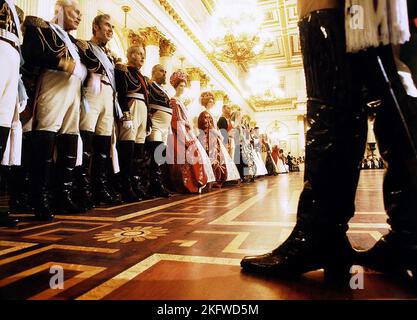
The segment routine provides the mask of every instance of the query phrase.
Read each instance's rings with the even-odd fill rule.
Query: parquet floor
[[[40,223],[32,221],[30,216],[20,216],[23,221],[16,229],[0,228],[0,299],[155,299],[235,299],[239,300],[254,299],[392,299],[417,297],[416,293],[398,280],[373,272],[365,272],[363,290],[334,288],[323,282],[323,275],[320,271],[309,273],[296,282],[252,276],[241,272],[239,264],[242,257],[249,254],[262,253],[274,248],[286,239],[294,224],[298,198],[302,187],[302,173],[260,179],[253,184],[230,187],[195,196],[178,195],[169,200],[163,199],[106,209],[99,209],[83,215],[59,216],[52,223]],[[357,212],[350,225],[349,236],[353,245],[359,248],[369,248],[387,231],[386,218],[383,208],[381,186],[384,171],[366,171],[362,173],[357,199]],[[64,283],[62,289],[50,289],[51,278],[60,267],[63,271]]]

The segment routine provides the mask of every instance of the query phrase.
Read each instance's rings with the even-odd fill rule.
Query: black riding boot
[[[172,196],[165,186],[161,168],[156,158],[155,153],[158,147],[163,146],[163,142],[157,142],[153,141],[151,142],[147,142],[147,146],[149,150],[150,160],[151,161],[150,168],[150,181],[149,194],[154,197],[159,197],[168,198]]]
[[[146,191],[146,174],[147,176],[145,161],[145,144],[135,144],[134,150],[133,165],[133,174],[132,178],[133,190],[139,198],[145,200],[154,198]]]
[[[76,167],[75,171],[76,181],[76,194],[80,201],[80,204],[83,210],[87,211],[93,209],[94,207],[93,197],[91,189],[91,177],[90,172],[91,162],[93,155],[93,142],[94,132],[82,131],[80,133],[83,144],[83,161],[82,166]]]
[[[9,179],[10,205],[10,211],[18,213],[29,213],[33,211],[33,201],[31,193],[31,181],[30,168],[33,156],[32,139],[33,132],[27,132],[23,134],[22,145],[22,157],[21,166],[13,166],[11,169],[11,179]]]
[[[7,143],[7,141],[9,136],[10,128],[0,127],[0,162],[3,157]],[[9,212],[7,209],[6,211],[0,212],[0,226],[4,226],[13,227],[17,225],[19,221],[18,219],[12,218],[9,216]],[[0,179],[3,180],[7,180],[7,178],[2,169],[0,172],[1,176]]]
[[[35,131],[33,134],[33,148],[37,151],[33,153],[32,180],[32,191],[34,202],[34,211],[36,218],[42,221],[49,221],[53,219],[52,196],[52,176],[54,163],[53,162],[53,153],[57,134],[55,132],[43,131]]]
[[[134,149],[135,141],[120,141],[117,146],[119,159],[120,171],[119,178],[120,176],[121,193],[123,202],[129,203],[143,201],[140,197],[137,196],[132,187],[132,172]]]
[[[78,141],[78,135],[63,134],[58,136],[57,141],[56,181],[57,179],[56,206],[57,210],[60,214],[77,213],[85,212],[85,209],[78,204],[74,196],[74,185],[75,177],[74,172],[76,165]]]
[[[358,255],[358,262],[366,267],[382,272],[403,274],[407,271],[412,271],[414,277],[417,281],[417,156],[412,147],[417,145],[417,129],[415,125],[417,121],[417,99],[407,96],[398,76],[390,48],[388,47],[379,52],[393,89],[396,98],[409,125],[409,136],[406,132],[392,96],[387,85],[380,85],[380,91],[384,93],[382,97],[382,102],[375,121],[375,133],[381,153],[387,166],[384,182],[384,200],[386,211],[389,217],[388,222],[391,227],[390,232],[375,244],[373,248]]]
[[[94,203],[97,205],[103,204],[112,206],[121,204],[121,202],[113,193],[111,189],[109,184],[108,173],[108,164],[110,160],[111,137],[105,136],[94,136],[93,145],[94,150],[93,154],[92,169],[92,186]]]
[[[308,94],[307,117],[310,127],[306,141],[306,161],[304,189],[299,200],[296,227],[287,240],[275,250],[265,255],[245,258],[241,264],[245,270],[262,273],[271,273],[279,277],[288,277],[297,276],[313,270],[324,269],[326,276],[345,281],[349,278],[349,271],[353,262],[353,250],[346,234],[348,222],[355,212],[354,204],[356,189],[359,178],[359,165],[365,149],[367,121],[360,93],[360,87],[353,80],[356,71],[350,67],[350,58],[346,55],[343,11],[327,10],[313,13],[300,22],[300,30]]]

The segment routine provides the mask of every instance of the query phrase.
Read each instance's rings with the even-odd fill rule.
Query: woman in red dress
[[[200,150],[197,145],[199,142],[193,131],[192,126],[188,118],[186,108],[181,98],[187,85],[187,75],[182,71],[178,69],[171,77],[170,82],[176,91],[176,95],[172,98],[170,102],[173,112],[172,120],[171,124],[172,128],[172,134],[169,139],[167,153],[168,166],[172,184],[179,193],[199,193],[206,185],[208,181],[208,177],[204,165],[205,158],[202,155]]]

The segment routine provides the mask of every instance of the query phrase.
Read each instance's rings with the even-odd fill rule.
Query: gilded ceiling
[[[297,3],[297,0],[257,0],[264,11],[265,15],[264,30],[269,31],[274,37],[274,43],[272,47],[267,49],[263,62],[273,64],[280,68],[298,67],[302,66],[301,52],[299,42]]]

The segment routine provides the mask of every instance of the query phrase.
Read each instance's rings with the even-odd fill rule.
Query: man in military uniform
[[[146,145],[151,158],[150,173],[150,179],[149,194],[155,197],[170,197],[171,195],[164,185],[164,180],[162,176],[161,163],[159,161],[164,158],[163,153],[166,148],[167,141],[172,119],[172,109],[170,105],[170,99],[166,91],[162,86],[166,84],[166,71],[163,65],[158,64],[153,67],[152,72],[152,78],[149,87],[149,99],[152,124],[152,131],[147,140]]]
[[[9,136],[12,121],[19,98],[18,95],[18,86],[20,75],[19,71],[21,62],[20,51],[20,25],[19,10],[22,15],[22,11],[17,8],[12,0],[0,0],[0,69],[2,72],[0,79],[0,162],[3,157]],[[0,225],[15,225],[18,221],[9,217],[7,211],[0,214]],[[4,176],[0,178],[6,178]]]
[[[20,114],[20,121],[23,131],[21,144],[21,160],[20,165],[12,164],[9,174],[8,184],[9,200],[10,211],[13,213],[29,213],[33,212],[31,185],[31,169],[33,151],[32,146],[32,129],[31,114],[28,118],[24,112]],[[16,6],[17,13],[18,13],[20,22],[24,23],[24,12]],[[25,103],[19,111],[24,111],[26,105]],[[21,64],[23,63],[23,59],[21,59]]]
[[[143,65],[145,60],[145,48],[141,45],[134,45],[129,48],[127,53],[128,63],[127,67],[123,70],[116,70],[119,103],[123,111],[123,119],[119,122],[118,135],[118,150],[120,167],[121,191],[123,200],[127,202],[133,202],[143,200],[149,198],[149,196],[142,186],[143,182],[143,172],[145,153],[145,141],[147,137],[149,96],[148,80],[141,74],[140,69]]]
[[[22,70],[25,83],[30,93],[30,111],[33,115],[33,148],[37,151],[32,154],[33,164],[33,194],[35,214],[39,219],[50,220],[54,211],[61,213],[75,213],[83,211],[74,200],[73,192],[74,176],[74,169],[76,164],[79,130],[79,120],[81,96],[81,85],[86,76],[86,70],[80,59],[74,39],[69,32],[77,29],[80,22],[81,13],[76,0],[57,0],[55,8],[55,17],[52,22],[47,22],[40,18],[31,16],[27,17],[24,24],[25,36],[22,48],[22,52],[25,63]],[[55,204],[50,201],[54,198],[52,187],[53,157],[55,144],[57,148],[56,171],[57,169]]]
[[[367,29],[351,27],[351,1],[325,0],[298,0],[300,37],[307,84],[307,120],[311,127],[307,134],[304,188],[299,200],[296,226],[286,241],[272,252],[263,255],[244,258],[241,263],[243,270],[282,277],[294,277],[313,270],[324,269],[326,276],[333,280],[349,280],[351,267],[354,261],[354,254],[346,233],[349,228],[348,222],[355,214],[355,196],[359,179],[360,165],[365,149],[367,133],[367,105],[376,110],[375,131],[380,151],[387,165],[387,171],[384,178],[384,200],[390,228],[389,233],[380,239],[373,248],[359,255],[358,263],[380,271],[405,273],[410,270],[417,277],[417,133],[416,126],[417,120],[416,109],[401,82],[394,60],[390,39],[397,39],[396,44],[406,41],[408,26],[402,24],[400,11],[404,9],[404,2],[397,1],[397,6],[378,8],[384,10],[383,19],[390,17],[393,28],[385,30],[379,26],[380,21],[372,19],[377,2],[365,0],[354,0],[365,8],[362,18],[366,19],[368,25]],[[381,32],[387,31],[387,43],[379,45]],[[373,35],[368,39],[363,36],[365,32]]]
[[[85,208],[89,210],[96,204],[115,205],[121,203],[111,188],[109,182],[109,169],[111,146],[111,139],[113,132],[115,115],[118,118],[122,117],[121,111],[116,99],[116,86],[114,70],[117,60],[106,46],[113,36],[113,25],[110,15],[102,14],[95,18],[92,25],[93,35],[91,41],[76,41],[80,51],[81,59],[88,69],[88,77],[86,81],[85,96],[85,103],[87,107],[83,109],[81,113],[80,128],[83,145],[83,164],[81,168],[77,168],[77,180]],[[90,175],[92,184],[90,188]]]

